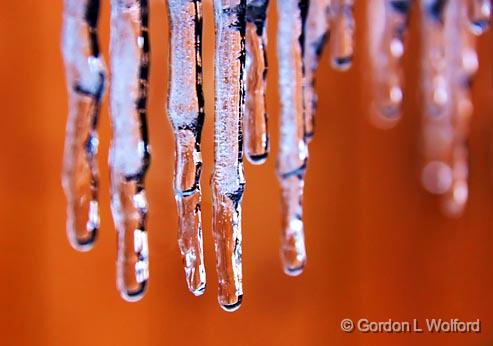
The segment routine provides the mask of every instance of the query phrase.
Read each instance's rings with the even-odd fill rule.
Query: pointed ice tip
[[[289,276],[294,277],[301,275],[304,269],[305,265],[305,263],[304,262],[301,266],[292,268],[284,266],[284,273]]]
[[[140,282],[139,288],[135,290],[132,290],[120,289],[120,295],[125,301],[130,302],[136,302],[142,299],[145,294],[147,285],[147,280],[141,283]]]
[[[189,287],[190,292],[195,296],[197,297],[203,295],[205,291],[206,287],[206,285],[205,283],[201,283],[199,287],[195,288],[191,287]]]
[[[247,154],[247,158],[250,163],[254,165],[260,165],[264,163],[267,159],[268,157],[268,152],[263,153],[265,154],[255,155]]]
[[[71,247],[77,251],[82,252],[87,252],[91,250],[94,246],[97,237],[98,229],[94,229],[86,234],[88,234],[88,237],[84,238],[79,238],[75,236],[73,231],[69,230],[68,234],[70,235],[68,237]]]
[[[341,71],[345,71],[349,70],[352,64],[353,56],[351,55],[352,56],[341,57],[337,57],[332,60],[332,65],[334,69]]]
[[[225,311],[228,312],[233,312],[237,311],[240,307],[242,302],[243,296],[244,295],[239,295],[238,298],[237,302],[232,304],[222,304],[220,303],[221,308]]]
[[[306,142],[311,142],[314,136],[314,132],[313,131],[311,132],[305,133],[304,138]]]

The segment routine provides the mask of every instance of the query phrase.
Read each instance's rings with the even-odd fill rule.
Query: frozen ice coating
[[[309,5],[308,16],[306,22],[305,34],[304,63],[305,69],[304,96],[305,116],[304,120],[305,138],[308,141],[312,139],[315,127],[314,120],[317,102],[317,96],[315,88],[315,76],[319,64],[319,60],[328,37],[328,19],[330,0],[311,0]]]
[[[246,96],[245,95],[246,105],[244,119],[245,147],[246,156],[251,163],[258,164],[264,163],[268,155],[269,147],[269,143],[265,97],[267,66],[267,36],[266,27],[267,17],[266,19],[269,0],[247,0],[246,29],[246,72],[245,76]]]
[[[489,26],[491,20],[492,8],[491,0],[466,0],[468,3],[468,17],[470,25],[470,28],[474,34],[478,35],[484,32]]]
[[[216,252],[216,265],[218,280],[218,302],[225,311],[233,311],[239,308],[243,297],[242,278],[242,263],[241,204],[245,182],[243,171],[242,125],[244,109],[244,80],[246,16],[246,0],[214,0],[215,24],[216,35],[215,48],[215,154],[214,171],[211,183],[213,194],[213,234]]]
[[[150,162],[150,156],[147,132],[146,111],[149,64],[148,11],[148,0],[111,0],[111,30],[110,45],[112,82],[110,90],[110,100],[113,135],[110,152],[111,184],[111,206],[114,220],[118,235],[117,264],[117,285],[122,297],[129,301],[138,300],[144,293],[148,277],[148,249],[146,227],[147,203],[144,187],[144,178]]]
[[[345,70],[349,69],[352,63],[354,46],[354,29],[353,6],[354,0],[330,0],[331,4],[329,13],[331,33],[330,45],[331,55],[331,63],[333,67],[339,70]]]
[[[105,69],[100,56],[97,33],[99,6],[99,0],[65,0],[64,5],[62,51],[65,64],[69,103],[69,108],[66,135],[62,181],[67,200],[67,222],[66,229],[70,243],[75,249],[86,251],[92,247],[99,225],[98,196],[98,171],[96,157],[98,146],[97,126],[101,99],[103,95],[105,83]]]
[[[277,50],[279,62],[279,85],[281,106],[279,155],[277,162],[277,171],[281,186],[282,194],[282,221],[281,258],[284,270],[289,275],[297,275],[301,273],[306,261],[302,215],[302,203],[304,179],[308,154],[308,148],[305,140],[303,87],[304,83],[303,70],[303,55],[304,37],[303,30],[308,12],[309,1],[303,0],[287,0],[278,2],[278,33]]]
[[[372,87],[371,85],[372,96],[371,117],[376,126],[386,128],[394,126],[398,121],[401,115],[401,107],[403,96],[403,88],[402,57],[404,53],[404,37],[408,20],[408,16],[412,0],[374,0],[368,8],[368,19],[369,61],[371,69]]]
[[[470,97],[470,85],[478,64],[475,48],[475,39],[469,28],[469,20],[466,2],[452,1],[426,1],[421,2],[423,13],[423,62],[424,122],[423,126],[424,156],[424,166],[422,176],[423,184],[428,191],[443,196],[443,208],[445,213],[454,216],[461,215],[467,201],[468,193],[468,153],[467,142],[470,119],[473,109]]]
[[[201,132],[204,120],[204,102],[202,88],[201,46],[202,26],[202,6],[200,0],[167,0],[170,23],[170,74],[168,104],[168,115],[174,131],[176,152],[175,163],[175,176],[174,187],[179,219],[178,242],[183,261],[188,288],[195,295],[200,295],[205,291],[206,279],[203,256],[203,244],[201,214],[201,196],[200,181],[202,162],[200,147]]]

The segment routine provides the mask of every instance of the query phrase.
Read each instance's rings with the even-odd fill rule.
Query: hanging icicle
[[[204,120],[204,99],[202,89],[201,44],[202,36],[202,15],[201,0],[167,0],[170,23],[170,83],[168,99],[168,115],[173,127],[175,138],[176,155],[175,160],[175,177],[174,186],[179,220],[178,241],[183,260],[188,288],[195,295],[200,295],[205,291],[206,279],[203,256],[203,244],[201,214],[201,196],[200,181],[202,162],[200,147],[201,132]]]
[[[277,164],[277,169],[282,191],[282,223],[281,256],[283,267],[286,274],[291,275],[299,275],[303,270],[306,260],[303,223],[302,218],[302,203],[305,171],[308,157],[308,148],[305,140],[303,88],[304,82],[303,54],[304,48],[304,34],[303,30],[308,12],[309,0],[287,0],[278,2],[278,11],[279,15],[278,32],[279,84],[281,102],[279,154]]]
[[[311,0],[309,6],[308,15],[305,26],[304,59],[305,76],[303,89],[305,113],[304,120],[304,129],[306,141],[310,141],[314,134],[315,124],[314,120],[317,104],[317,96],[315,88],[315,76],[319,63],[320,57],[328,37],[328,20],[330,0]]]
[[[245,182],[242,159],[243,155],[242,125],[244,108],[244,83],[246,12],[246,0],[214,0],[216,39],[215,64],[215,158],[214,171],[211,184],[213,193],[213,231],[216,253],[216,265],[218,280],[218,302],[225,311],[234,311],[238,309],[241,303],[243,295],[242,280],[242,256],[241,205]]]
[[[144,293],[148,278],[148,250],[146,226],[147,202],[144,187],[145,175],[150,162],[150,151],[147,132],[146,111],[149,65],[148,10],[147,0],[111,0],[111,46],[110,44],[112,81],[110,90],[113,136],[110,153],[111,183],[111,206],[118,237],[117,272],[117,285],[122,297],[129,301],[138,300]]]
[[[443,196],[443,209],[448,215],[459,216],[463,211],[468,198],[468,152],[467,143],[470,119],[473,109],[470,93],[471,82],[479,64],[475,48],[475,40],[470,31],[470,22],[467,9],[467,2],[422,0],[421,6],[423,11],[423,58],[424,125],[423,132],[425,164],[422,177],[425,188],[432,193]]]
[[[246,105],[244,119],[245,145],[245,150],[246,156],[251,163],[256,164],[262,164],[267,158],[269,149],[268,122],[265,103],[265,96],[267,69],[267,35],[266,26],[267,18],[268,0],[247,0],[246,21],[246,67],[245,82],[246,92],[245,99]]]
[[[388,128],[394,126],[401,117],[401,105],[403,97],[402,58],[404,51],[404,37],[408,20],[411,0],[374,0],[368,7],[368,17],[369,59],[372,76],[372,84],[370,88],[372,95],[372,105],[370,111],[372,119],[375,125],[382,128]]]
[[[354,29],[353,6],[354,0],[330,0],[329,14],[331,34],[330,44],[331,58],[331,63],[334,68],[343,71],[349,69],[352,63],[354,50]]]
[[[96,156],[98,148],[97,126],[101,100],[103,95],[105,84],[105,70],[103,62],[100,56],[97,31],[99,8],[99,0],[78,1],[74,0],[65,0],[64,9],[62,48],[66,71],[69,102],[69,112],[66,131],[66,137],[62,181],[67,200],[67,232],[70,242],[75,249],[82,251],[88,250],[92,247],[99,226],[98,195],[98,173]]]

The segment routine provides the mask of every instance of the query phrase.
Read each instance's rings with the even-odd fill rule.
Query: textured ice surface
[[[213,234],[216,252],[216,265],[218,280],[218,301],[223,308],[228,311],[233,311],[239,308],[243,296],[241,250],[242,243],[241,228],[241,203],[245,182],[243,172],[242,153],[242,124],[244,109],[244,82],[246,7],[246,0],[214,0],[216,40],[215,63],[215,158],[214,171],[211,183],[213,192]]]
[[[195,0],[167,0],[170,23],[170,83],[168,99],[168,115],[173,127],[176,149],[174,187],[179,219],[178,242],[182,256],[188,288],[195,295],[203,294],[206,284],[206,278],[203,257],[203,245],[201,219],[201,201],[200,178],[202,163],[200,148],[200,139],[204,117],[202,86],[201,50],[202,22],[201,1]]]
[[[302,217],[302,203],[304,178],[308,153],[304,130],[303,71],[303,31],[308,9],[308,1],[300,0],[288,0],[277,3],[279,17],[277,46],[279,65],[279,85],[281,105],[279,154],[277,164],[277,169],[282,191],[283,210],[282,221],[281,255],[284,271],[290,275],[296,275],[302,272],[306,259]]]
[[[148,5],[146,0],[111,0],[111,34],[110,45],[112,80],[110,95],[111,116],[113,131],[110,154],[112,212],[118,234],[117,285],[123,298],[129,301],[138,300],[144,293],[148,277],[148,250],[145,224],[147,212],[147,203],[144,190],[144,180],[150,157],[147,135],[146,114],[146,105],[149,63],[149,42],[147,30]]]
[[[245,153],[250,162],[254,164],[260,164],[266,161],[269,148],[269,142],[265,101],[266,80],[267,70],[267,35],[266,26],[267,18],[268,0],[247,0],[246,27],[246,72],[245,76],[246,94],[246,105],[244,119],[245,145]]]
[[[68,118],[67,123],[62,182],[67,199],[67,232],[70,242],[74,248],[83,251],[90,249],[94,242],[99,224],[98,199],[98,173],[96,157],[98,146],[97,124],[100,107],[100,103],[104,89],[105,75],[103,63],[100,57],[97,36],[97,27],[99,7],[99,1],[93,0],[80,1],[72,0],[65,0],[62,35],[62,50],[65,66],[68,91]]]
[[[401,107],[403,96],[402,57],[404,53],[404,40],[411,0],[375,0],[368,8],[368,20],[369,60],[372,76],[372,84],[370,89],[372,93],[372,107],[371,111],[372,119],[376,126],[386,128],[394,126],[401,116]]]

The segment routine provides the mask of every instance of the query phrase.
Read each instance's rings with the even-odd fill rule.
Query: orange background
[[[268,99],[273,154],[263,167],[246,166],[248,183],[244,203],[244,304],[238,312],[228,315],[217,306],[213,248],[211,233],[211,203],[208,183],[212,167],[213,73],[213,23],[210,3],[205,4],[205,32],[204,53],[207,112],[203,151],[205,165],[203,214],[208,285],[205,295],[197,299],[187,292],[176,240],[177,219],[171,185],[173,166],[173,136],[164,110],[167,84],[167,16],[163,0],[151,1],[152,67],[149,115],[153,159],[147,182],[151,210],[149,224],[151,275],[149,291],[143,301],[134,304],[124,303],[115,289],[115,236],[109,208],[107,154],[110,136],[106,97],[100,128],[100,147],[102,227],[96,248],[83,255],[71,249],[65,237],[65,201],[60,182],[67,100],[60,46],[62,1],[3,1],[0,17],[0,86],[2,121],[0,140],[0,219],[3,235],[0,244],[0,345],[162,345],[175,344],[236,345],[493,345],[493,255],[492,114],[491,89],[493,52],[491,31],[481,38],[479,45],[481,66],[474,87],[473,97],[476,108],[471,131],[471,187],[469,204],[464,217],[454,221],[440,215],[437,200],[423,191],[419,183],[419,19],[415,8],[405,59],[407,77],[404,119],[393,131],[373,129],[368,120],[369,88],[366,79],[369,72],[365,59],[365,6],[370,2],[357,2],[357,53],[352,70],[345,74],[330,70],[326,51],[318,76],[320,100],[316,139],[311,143],[305,202],[306,233],[309,262],[302,277],[288,278],[281,271],[278,255],[280,224],[280,197],[274,172],[279,108],[275,51],[275,6],[270,6],[270,65]],[[473,335],[385,335],[345,334],[339,328],[340,320],[345,318],[377,320],[406,320],[432,318],[482,320],[482,333]],[[109,1],[103,1],[100,36],[103,48],[108,46]]]

